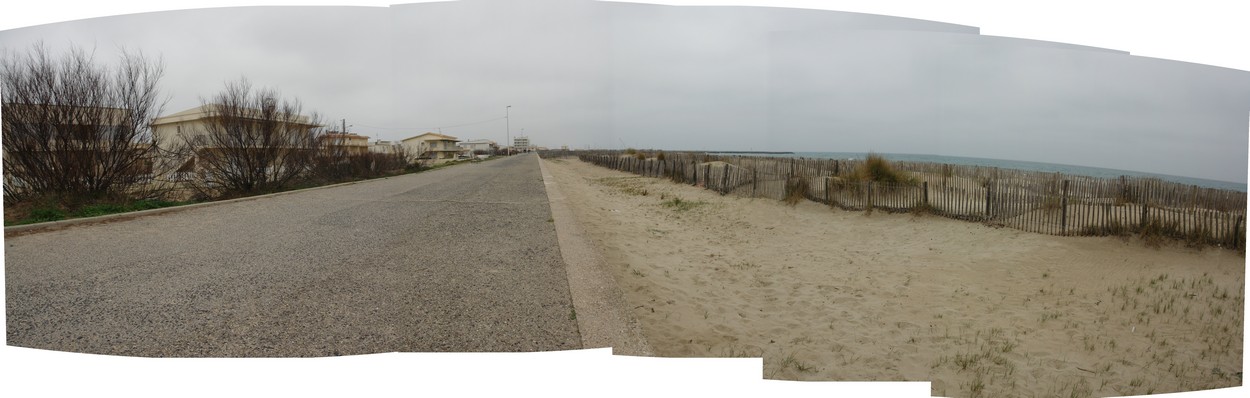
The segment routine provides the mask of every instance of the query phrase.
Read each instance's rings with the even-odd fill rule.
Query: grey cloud
[[[274,87],[331,117],[347,119],[357,133],[394,140],[420,133],[419,127],[448,126],[504,116],[504,106],[512,105],[512,135],[524,128],[538,145],[732,150],[863,151],[940,154],[1041,161],[1138,170],[1245,182],[1250,80],[1243,71],[1131,56],[1122,50],[978,35],[978,28],[938,22],[843,12],[753,7],[682,7],[573,0],[512,1],[468,0],[384,7],[255,7],[150,13],[63,23],[0,32],[0,46],[19,50],[39,39],[58,49],[70,42],[98,46],[100,59],[109,60],[119,44],[162,55],[168,64],[166,91],[173,95],[167,111],[186,109],[220,89],[223,82],[245,75],[258,85]],[[505,140],[505,121],[444,128],[443,132],[461,137]]]

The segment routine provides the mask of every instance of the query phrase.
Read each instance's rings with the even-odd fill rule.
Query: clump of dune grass
[[[674,209],[675,211],[682,212],[690,210],[706,204],[706,202],[700,201],[694,201],[684,200],[679,197],[674,197],[671,199],[661,202],[662,206]]]
[[[1130,235],[1131,231],[1125,226],[1117,222],[1111,222],[1104,225],[1092,225],[1086,227],[1080,231],[1079,235],[1088,236],[1117,236],[1126,237]]]
[[[856,180],[895,185],[899,184],[906,185],[914,185],[917,181],[903,172],[895,169],[893,165],[883,157],[874,153],[869,153],[865,159],[862,165],[854,170],[851,178]]]
[[[656,160],[659,161],[665,161],[666,157],[665,158],[665,153],[662,151],[658,151],[655,156]]]
[[[806,196],[810,189],[809,184],[806,178],[796,177],[787,181],[785,187],[785,193],[783,201],[791,206],[795,205],[807,197]]]
[[[633,155],[638,152],[635,148],[628,148],[626,149],[625,149],[624,153],[628,155]]]
[[[921,216],[937,214],[940,213],[938,209],[932,205],[927,203],[922,203],[912,207],[910,210],[910,213],[915,216]]]
[[[1175,239],[1182,240],[1186,238],[1185,234],[1181,232],[1179,226],[1174,222],[1167,223],[1152,219],[1139,227],[1137,231],[1139,239],[1148,246],[1154,248],[1158,248],[1170,238]]]
[[[645,153],[640,151],[634,153],[634,157],[639,160],[646,160],[647,157]]]
[[[645,196],[649,193],[645,187],[643,177],[629,176],[631,177],[606,177],[593,180],[595,182],[610,187],[617,188],[620,192],[631,195]]]

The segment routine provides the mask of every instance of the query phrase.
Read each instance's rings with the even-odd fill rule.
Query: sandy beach
[[[932,381],[935,396],[1114,396],[1198,390],[1242,385],[1244,257],[1228,249],[1195,250],[1175,244],[1153,249],[1136,240],[1111,237],[1057,237],[925,215],[848,212],[806,201],[792,207],[776,200],[738,198],[656,178],[645,178],[564,158],[544,160],[573,207],[574,216],[605,257],[656,355],[667,357],[764,357],[764,378],[794,380]]]

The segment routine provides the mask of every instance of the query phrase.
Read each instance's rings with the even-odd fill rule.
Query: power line
[[[506,119],[506,117],[497,117],[495,118],[462,124],[425,127],[389,127],[375,126],[356,123],[354,124],[357,126],[381,129],[396,130],[434,130],[442,128],[447,128],[468,126]]]

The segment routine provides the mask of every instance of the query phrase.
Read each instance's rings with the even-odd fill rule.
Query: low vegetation
[[[786,203],[792,206],[807,198],[810,187],[807,178],[797,177],[787,180],[785,187],[785,194],[783,200]]]
[[[684,200],[679,197],[674,197],[671,199],[661,202],[661,206],[667,207],[679,212],[685,212],[707,204],[705,201],[694,201]]]
[[[917,183],[917,180],[903,172],[895,169],[893,165],[883,157],[877,154],[869,153],[865,159],[862,165],[854,169],[848,179],[864,182],[871,182],[883,184],[892,184],[913,185]]]
[[[190,204],[196,201],[173,201],[148,199],[134,200],[119,199],[86,203],[75,204],[55,199],[43,199],[10,206],[5,209],[5,226],[11,226],[78,218],[92,217]]]
[[[629,195],[642,196],[647,196],[649,193],[645,186],[646,181],[641,177],[607,177],[603,178],[595,179],[594,182],[599,184],[617,189],[618,191]]]

